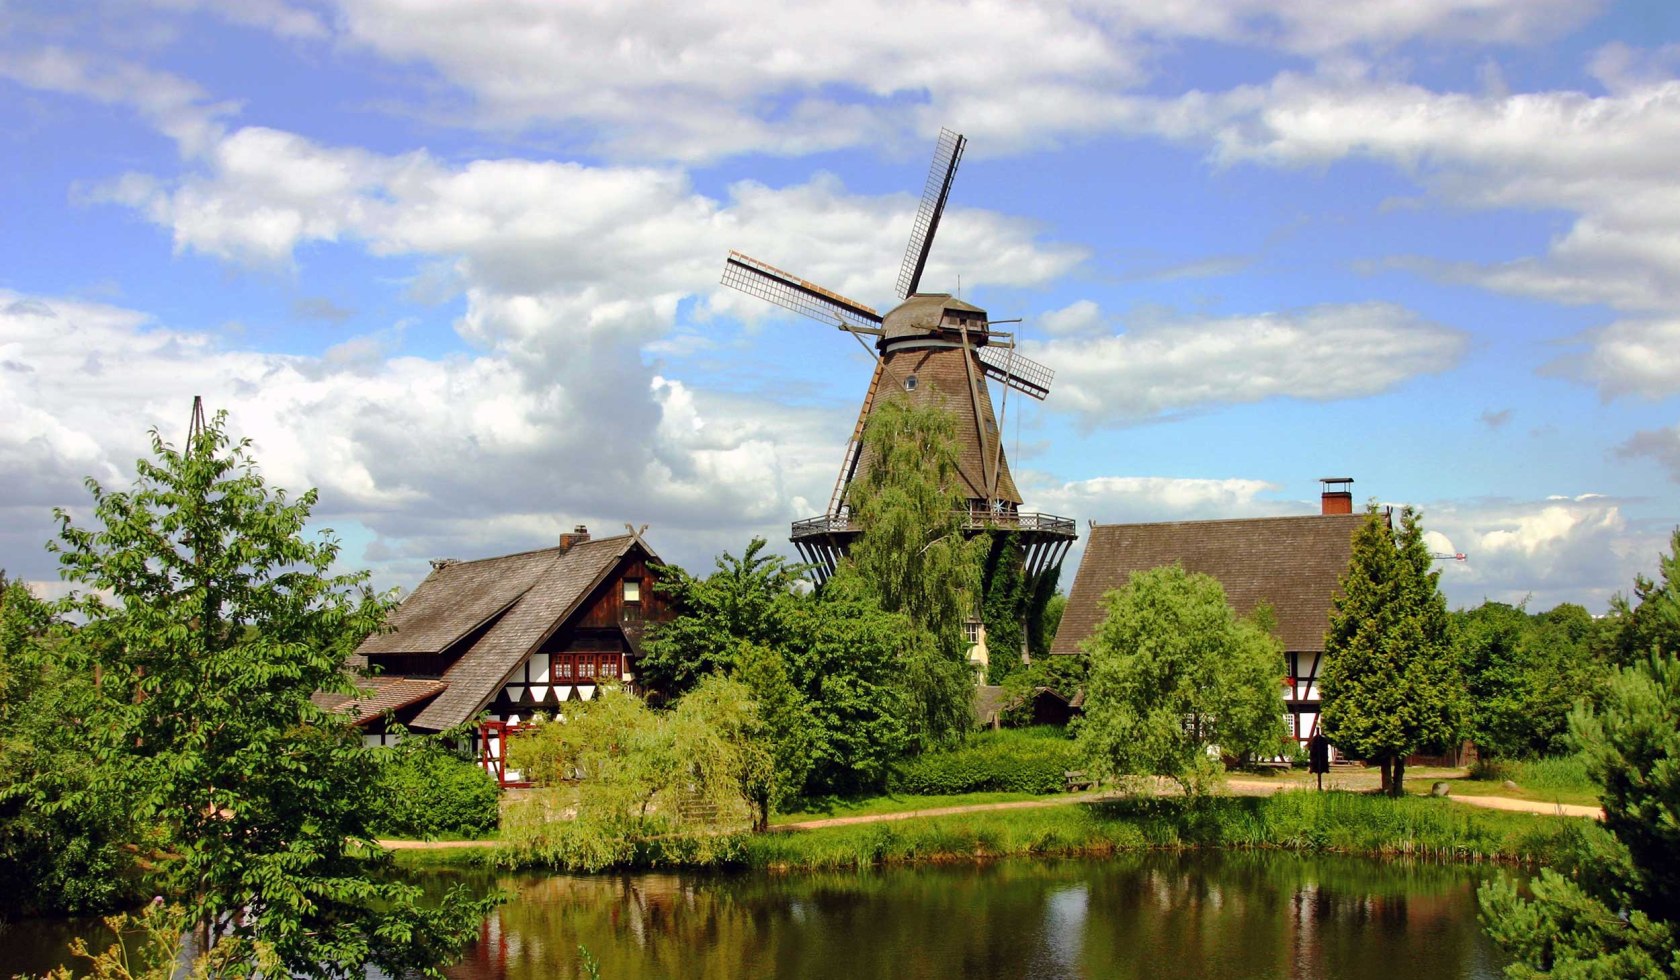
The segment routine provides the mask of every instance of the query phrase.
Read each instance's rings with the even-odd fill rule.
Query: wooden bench
[[[1096,785],[1096,780],[1089,778],[1086,772],[1081,770],[1070,770],[1064,772],[1066,791],[1071,792],[1094,789]]]

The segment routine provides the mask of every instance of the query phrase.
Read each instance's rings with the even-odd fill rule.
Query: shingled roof
[[[1053,645],[1053,654],[1075,654],[1104,617],[1103,595],[1128,583],[1131,573],[1180,562],[1187,571],[1209,574],[1222,582],[1229,601],[1239,614],[1247,614],[1263,601],[1270,603],[1277,617],[1277,632],[1287,651],[1322,651],[1334,591],[1351,557],[1351,539],[1365,515],[1349,514],[1165,523],[1098,525],[1093,527]]]
[[[633,535],[624,535],[578,543],[563,551],[557,548],[527,554],[543,556],[529,586],[443,676],[448,688],[421,711],[413,723],[416,728],[440,731],[470,719],[492,697],[507,675],[580,605],[637,541]],[[443,567],[427,579],[446,580],[472,562]],[[455,605],[454,590],[444,589],[434,601]],[[464,588],[490,588],[476,574],[463,583]],[[488,601],[475,604],[462,599],[460,607],[478,609],[491,605]],[[420,598],[420,588],[407,602],[411,603]],[[514,565],[513,570],[523,572],[523,565]]]
[[[349,715],[358,726],[372,723],[387,714],[415,704],[444,690],[445,684],[441,680],[395,676],[375,676],[354,679],[361,695],[349,695],[332,692],[317,692],[310,698],[316,705],[329,712]]]
[[[389,619],[393,631],[371,636],[358,647],[357,654],[439,654],[518,600],[554,562],[560,551],[557,547],[485,559],[441,564],[407,597]]]

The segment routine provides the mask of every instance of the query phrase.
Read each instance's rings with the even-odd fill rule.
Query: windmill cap
[[[985,310],[945,293],[918,293],[888,312],[883,319],[883,343],[897,338],[926,336],[943,328],[954,329],[955,325],[946,323],[947,317],[972,321],[969,325],[984,331],[987,319]],[[976,344],[984,343],[984,332],[970,340]]]

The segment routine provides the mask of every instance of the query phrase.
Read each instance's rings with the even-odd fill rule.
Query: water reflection
[[[603,977],[1121,977],[1498,977],[1500,961],[1475,924],[1473,890],[1483,871],[1459,867],[1252,854],[1145,854],[1082,862],[1000,862],[977,866],[925,867],[864,874],[729,877],[662,875],[608,877],[524,876],[479,879],[480,887],[502,886],[514,898],[482,926],[480,940],[450,975],[457,980],[531,980],[582,976],[580,944],[598,958]]]

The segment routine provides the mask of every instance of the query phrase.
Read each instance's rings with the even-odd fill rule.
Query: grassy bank
[[[1532,760],[1486,760],[1474,767],[1459,791],[1467,795],[1482,795],[1548,802],[1596,806],[1599,802],[1599,786],[1587,776],[1585,761],[1581,756],[1572,755]],[[1505,786],[1507,780],[1516,786]]]
[[[1292,792],[1266,797],[1217,797],[1194,802],[1178,798],[1134,798],[1025,810],[1003,810],[783,832],[707,840],[705,861],[694,860],[694,849],[679,840],[653,841],[639,846],[626,868],[734,867],[784,871],[836,870],[926,862],[963,861],[1009,856],[1080,856],[1156,850],[1218,848],[1423,857],[1469,861],[1545,862],[1557,849],[1574,821],[1566,818],[1474,809],[1438,799],[1391,799],[1363,794]],[[510,850],[469,852],[417,851],[399,853],[397,862],[404,867],[471,866],[492,863],[505,868],[535,866]]]

